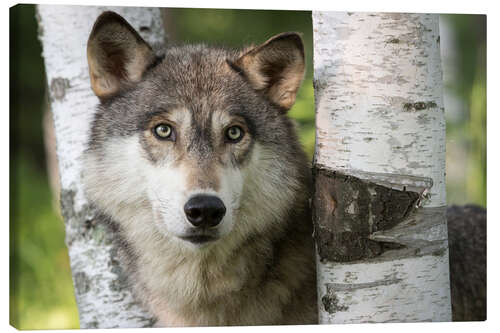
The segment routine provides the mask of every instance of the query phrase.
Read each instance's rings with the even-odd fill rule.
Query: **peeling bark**
[[[388,250],[404,247],[396,242],[376,241],[368,237],[373,233],[393,228],[407,218],[416,208],[422,197],[422,193],[394,189],[340,173],[334,172],[325,169],[315,168],[315,198],[313,208],[316,234],[315,235],[318,252],[321,262],[326,260],[343,262],[369,258],[377,256]]]
[[[126,284],[116,257],[116,250],[113,244],[113,234],[108,231],[85,197],[80,177],[82,167],[80,158],[86,146],[91,119],[98,102],[90,87],[86,53],[86,45],[93,23],[100,13],[106,10],[113,10],[124,16],[141,34],[149,43],[156,44],[162,42],[164,37],[159,9],[126,7],[101,7],[37,5],[37,17],[39,24],[39,35],[43,48],[49,95],[55,130],[57,159],[58,159],[61,193],[61,208],[66,228],[66,243],[68,248],[81,328],[147,327],[152,325],[152,318],[134,298]]]
[[[446,217],[445,168],[445,127],[439,47],[438,16],[421,14],[347,13],[313,12],[314,46],[314,79],[316,110],[316,150],[314,159],[315,189],[313,204],[318,274],[319,315],[321,323],[451,321]]]

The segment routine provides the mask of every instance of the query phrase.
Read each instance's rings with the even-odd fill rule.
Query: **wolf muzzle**
[[[217,226],[220,223],[226,212],[226,208],[222,200],[215,196],[211,195],[196,195],[188,200],[184,207],[184,211],[187,218],[190,223],[197,228],[201,228],[205,227],[208,228]]]

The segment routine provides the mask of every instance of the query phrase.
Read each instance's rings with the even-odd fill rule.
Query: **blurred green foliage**
[[[53,207],[53,203],[46,177],[34,165],[32,158],[23,154],[14,158],[12,162],[15,167],[15,184],[11,184],[11,208],[10,279],[11,283],[10,312],[10,320],[12,325],[20,329],[47,329],[78,328],[78,320],[67,251],[64,242],[64,228],[61,218]]]
[[[450,80],[445,81],[445,92],[457,99],[460,106],[456,110],[450,110],[450,105],[444,105],[449,116],[454,111],[458,114],[452,117],[447,117],[447,147],[451,148],[447,154],[447,170],[457,169],[460,171],[447,174],[447,189],[448,203],[460,204],[473,203],[486,207],[486,50],[486,15],[455,15],[441,15],[441,20],[448,24],[452,30],[454,42],[453,65],[449,70]]]
[[[34,5],[19,5],[10,9],[10,167],[11,173],[10,198],[10,321],[13,326],[22,329],[57,329],[78,327],[78,319],[71,278],[67,250],[64,244],[64,228],[62,220],[53,203],[48,183],[41,124],[43,112],[45,83],[41,46],[37,38],[37,28]],[[307,64],[307,73],[295,105],[289,113],[297,122],[302,144],[311,158],[314,150],[314,96],[312,84],[312,33],[310,12],[298,11],[213,10],[201,9],[168,9],[166,13],[168,34],[171,41],[203,42],[237,46],[262,43],[275,34],[285,31],[297,31],[302,33],[306,48]],[[456,198],[485,205],[486,171],[486,134],[485,30],[470,29],[470,25],[478,25],[473,16],[459,15],[448,18],[457,35],[458,53],[463,56],[460,61],[463,74],[455,89],[468,105],[467,112],[458,122],[448,124],[447,134],[449,138],[465,142],[464,148],[468,153],[467,171],[460,186],[448,187],[449,203]]]

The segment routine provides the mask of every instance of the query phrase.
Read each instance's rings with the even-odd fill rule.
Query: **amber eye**
[[[154,127],[154,133],[158,139],[169,139],[172,135],[172,133],[173,131],[171,126],[167,124],[160,124]]]
[[[228,141],[232,143],[236,143],[236,142],[240,141],[244,134],[243,130],[241,127],[237,126],[231,126],[226,130],[226,134],[225,134]]]

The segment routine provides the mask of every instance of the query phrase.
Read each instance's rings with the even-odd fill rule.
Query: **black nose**
[[[197,195],[188,200],[184,207],[185,214],[190,223],[196,227],[213,227],[219,224],[225,214],[226,210],[224,203],[218,197],[211,195]]]

